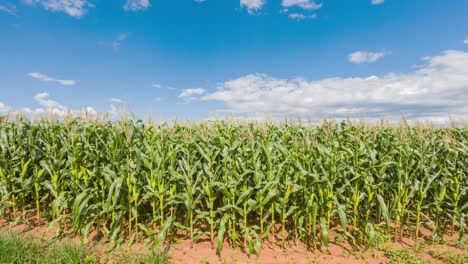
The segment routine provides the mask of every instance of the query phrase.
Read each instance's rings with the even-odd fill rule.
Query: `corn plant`
[[[196,123],[147,123],[124,116],[118,121],[90,117],[57,119],[51,115],[34,121],[19,118],[12,120],[5,118],[0,121],[0,216],[11,221],[28,221],[32,214],[37,225],[43,220],[58,225],[60,231],[71,229],[85,241],[93,229],[98,232],[113,245],[120,245],[125,241],[150,240],[152,247],[188,238],[193,244],[205,236],[220,253],[225,242],[234,247],[243,247],[249,254],[259,252],[266,242],[286,247],[289,242],[304,243],[311,250],[328,250],[331,232],[337,232],[357,250],[358,246],[374,247],[379,233],[392,234],[396,240],[406,237],[419,239],[423,228],[433,231],[431,237],[434,241],[443,240],[445,235],[458,233],[458,238],[464,241],[468,211],[468,128],[461,126],[438,128],[427,125],[410,126],[405,122],[398,124],[383,122],[379,124],[325,121],[317,125],[286,121],[282,123],[264,122],[207,121]]]

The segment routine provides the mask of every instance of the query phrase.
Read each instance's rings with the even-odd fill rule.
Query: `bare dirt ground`
[[[270,242],[265,242],[259,255],[248,255],[243,249],[230,247],[226,241],[221,256],[216,255],[216,250],[206,238],[193,245],[187,240],[177,243],[171,244],[169,248],[169,263],[294,263],[343,263],[347,264],[364,263],[410,263],[415,264],[414,259],[426,263],[464,263],[462,262],[453,262],[438,257],[446,253],[464,260],[468,258],[468,254],[466,242],[463,246],[456,242],[456,236],[447,237],[444,244],[433,244],[423,239],[417,242],[406,237],[400,242],[387,241],[381,244],[374,250],[370,249],[365,252],[362,248],[357,252],[353,251],[349,243],[336,234],[332,234],[328,254],[318,250],[311,252],[302,244],[295,245],[292,241],[284,248],[277,246]],[[96,256],[108,263],[113,263],[113,254],[145,254],[149,253],[148,247],[141,242],[133,243],[130,247],[125,244],[115,251],[108,252],[109,246],[108,242],[94,231],[89,237],[87,244]],[[24,223],[13,225],[0,217],[0,232],[12,231],[35,237],[44,241],[48,241],[56,235],[57,225],[47,225],[43,222],[35,223],[32,219],[29,223]],[[73,243],[77,245],[81,244],[81,238],[74,235],[70,229],[60,236],[60,241]],[[393,251],[400,258],[394,259],[388,252]],[[425,234],[430,234],[430,230],[423,230]]]
[[[386,257],[386,250],[396,250],[404,253],[408,252],[415,255],[417,259],[426,263],[445,263],[447,262],[433,257],[429,252],[449,252],[461,256],[467,253],[455,245],[450,243],[442,245],[432,245],[428,244],[423,241],[416,243],[409,239],[405,239],[401,242],[388,242],[379,246],[379,249],[374,251],[370,249],[366,252],[361,248],[360,252],[354,252],[346,241],[341,241],[335,235],[336,241],[330,243],[329,248],[329,253],[325,253],[318,250],[313,253],[302,244],[296,245],[290,244],[284,249],[278,246],[271,246],[267,241],[258,256],[254,255],[249,257],[244,250],[231,248],[227,243],[225,243],[221,257],[216,256],[216,249],[212,249],[210,242],[197,243],[191,248],[188,241],[172,245],[170,252],[171,263],[296,263],[300,264],[317,263],[341,263],[345,264],[366,263],[390,263],[392,259]],[[412,263],[409,258],[408,263]]]

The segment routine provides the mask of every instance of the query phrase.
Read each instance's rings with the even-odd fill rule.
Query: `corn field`
[[[380,235],[387,235],[399,241],[402,237],[421,238],[423,229],[433,231],[428,237],[434,241],[443,240],[446,235],[456,235],[460,240],[467,239],[465,234],[468,208],[468,129],[463,127],[437,128],[425,125],[411,126],[404,124],[374,124],[343,122],[322,122],[319,126],[298,122],[268,123],[247,123],[224,121],[192,123],[155,123],[123,119],[119,121],[91,120],[72,118],[29,121],[20,118],[14,121],[5,119],[0,122],[0,213],[3,219],[35,223],[42,219],[56,223],[60,230],[70,229],[85,239],[92,232],[99,232],[110,243],[119,245],[126,241],[150,241],[151,247],[187,239],[194,243],[208,238],[220,253],[226,240],[231,246],[245,248],[250,253],[259,252],[265,242],[284,246],[301,242],[311,250],[327,250],[332,232],[341,236],[354,247],[372,248]]]

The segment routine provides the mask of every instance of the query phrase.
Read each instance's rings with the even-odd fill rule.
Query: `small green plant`
[[[406,249],[387,249],[385,253],[385,255],[388,259],[389,260],[388,264],[421,264],[424,262],[408,250]]]
[[[428,252],[432,257],[440,260],[448,264],[464,264],[468,263],[468,255],[464,254],[465,255],[460,255],[453,252],[448,251],[440,252],[432,250]]]
[[[140,258],[141,262],[138,263],[147,264],[145,263],[152,264],[167,264],[168,262],[168,258],[167,251],[162,251],[164,252],[153,252],[148,255],[145,256]]]
[[[39,241],[38,239],[20,234],[8,232],[5,232],[0,235],[0,263],[27,264],[87,264],[114,263],[151,264],[164,264],[168,263],[168,259],[167,250],[159,252],[154,251],[149,254],[120,254],[117,252],[111,252],[105,257],[99,258],[87,248],[82,246],[76,246],[72,244],[55,242],[54,244],[47,245]]]
[[[205,258],[201,260],[200,259],[200,264],[210,264],[209,260],[207,259],[209,258]]]
[[[0,263],[11,263],[26,264],[30,263],[59,264],[89,264],[98,263],[98,259],[84,248],[75,246],[70,244],[64,244],[62,245],[56,244],[46,247],[35,239],[30,237],[24,237],[17,234],[7,232],[0,235]]]

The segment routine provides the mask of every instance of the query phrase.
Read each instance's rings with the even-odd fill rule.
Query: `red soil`
[[[355,253],[346,241],[342,241],[336,234],[331,234],[329,249],[329,254],[320,251],[310,252],[304,245],[300,243],[296,245],[292,242],[284,249],[271,243],[265,242],[259,255],[253,255],[249,256],[243,249],[230,247],[228,243],[224,245],[221,257],[216,254],[216,250],[212,246],[206,239],[201,242],[195,244],[191,248],[191,243],[186,240],[179,243],[171,244],[169,252],[170,263],[290,263],[343,263],[347,264],[362,263],[387,263],[388,261],[384,251],[377,251],[372,254],[372,250]],[[16,232],[23,233],[47,241],[54,236],[57,226],[52,225],[48,227],[44,222],[37,224],[31,224],[35,221],[30,221],[30,224],[24,224],[12,225],[0,217],[0,233],[9,230]],[[461,255],[464,254],[463,250],[454,246],[450,241],[454,241],[456,237],[447,237],[448,244],[442,245],[426,245],[416,256],[431,263],[444,263],[432,257],[427,253],[431,250],[448,251]],[[87,244],[93,247],[93,251],[99,258],[110,259],[107,251],[109,244],[95,232],[90,234]],[[135,243],[128,247],[124,244],[119,250],[121,254],[149,253],[148,247],[141,243]],[[408,238],[403,238],[403,242],[397,242],[387,243],[386,247],[395,249],[402,248],[407,249],[413,252],[416,244],[414,241]],[[64,235],[61,241],[70,242],[79,245],[81,241],[80,237],[74,237],[72,230],[67,230]],[[423,233],[430,234],[430,230],[423,230]]]

